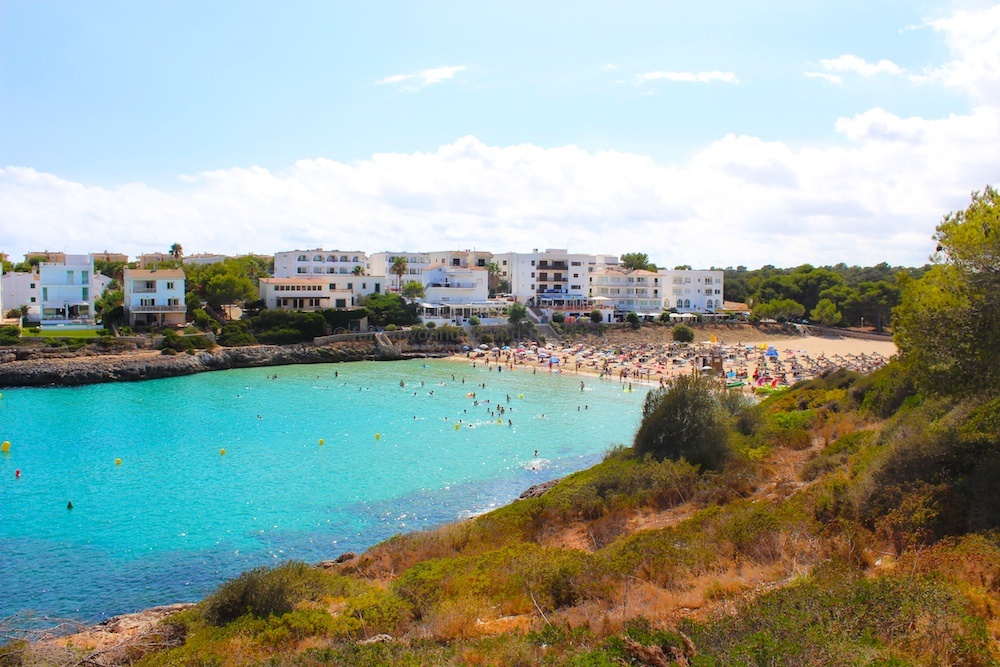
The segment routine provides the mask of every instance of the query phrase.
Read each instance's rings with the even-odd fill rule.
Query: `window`
[[[166,285],[166,289],[170,289],[170,290],[174,289],[174,282],[167,282]]]
[[[141,299],[140,300],[140,306],[151,306],[155,305],[155,300],[151,298],[143,298]]]
[[[145,281],[144,286],[145,290],[155,290],[155,282],[153,281]]]
[[[366,283],[362,283],[362,290],[363,290],[367,289],[367,285]],[[376,293],[377,291],[378,286],[376,283]]]
[[[477,260],[477,266],[481,267],[485,267],[486,265],[486,260],[483,258],[481,258]]]
[[[353,284],[352,282],[348,282],[346,285],[346,289],[351,290],[353,290]]]
[[[502,266],[507,266],[507,260],[502,260]]]
[[[690,308],[690,300],[686,299],[684,301],[684,307],[686,308]]]
[[[298,267],[296,271],[297,274],[304,274],[308,273],[308,271],[307,267]]]
[[[36,301],[36,297],[30,297],[30,301],[31,303],[35,303]]]
[[[315,266],[317,267],[313,267],[313,273],[315,274],[319,274],[323,273],[323,267]]]
[[[535,278],[535,272],[532,272],[531,274],[531,278]]]
[[[664,299],[663,304],[664,309],[669,309],[670,307],[670,303],[669,299]]]
[[[85,287],[83,288],[82,289],[82,295],[81,293],[82,300],[86,301],[89,300],[89,288]]]
[[[335,307],[338,308],[346,308],[346,299],[336,299],[335,302]]]
[[[691,278],[689,277],[685,277],[684,279],[684,283],[686,284],[690,284],[691,282]]]
[[[706,283],[704,284],[712,284],[713,280],[711,277],[706,277],[704,282]]]
[[[343,255],[340,257],[340,261],[343,262],[347,262],[348,260],[346,255]]]
[[[179,299],[177,298],[168,298],[168,302],[167,305],[170,306],[179,306],[180,304]]]
[[[573,278],[579,278],[579,274],[578,273],[574,273],[573,276]]]
[[[336,261],[336,257],[332,255],[331,255],[326,258],[327,263],[328,262],[334,262]]]
[[[307,261],[307,256],[305,255],[300,255],[297,257],[297,261]]]
[[[359,257],[357,256],[353,256],[351,261],[356,263],[359,262]]]
[[[535,266],[535,260],[531,260],[531,266]]]
[[[571,266],[580,266],[582,265],[580,261],[572,261],[571,264]]]
[[[454,267],[460,266],[460,259],[458,258],[452,258],[452,266],[456,266]]]
[[[35,283],[30,283],[29,286],[30,289],[35,289],[36,285]]]
[[[320,255],[316,255],[313,257],[313,261],[316,262],[321,262],[323,261],[323,257]]]
[[[336,290],[336,283],[330,283],[329,286],[329,290],[332,291]]]
[[[571,285],[571,289],[576,290],[578,290],[582,289],[581,285]]]
[[[43,301],[47,301],[48,299],[47,291],[47,287],[42,287],[42,297]]]

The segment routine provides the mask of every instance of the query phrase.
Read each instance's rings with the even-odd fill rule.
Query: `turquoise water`
[[[403,362],[297,366],[227,371],[145,382],[72,388],[6,389],[0,399],[0,439],[12,442],[11,452],[0,454],[0,618],[22,611],[89,621],[160,604],[200,599],[224,580],[250,567],[292,558],[313,562],[360,550],[396,533],[440,525],[507,503],[530,485],[593,465],[612,444],[630,442],[639,420],[644,391],[623,392],[617,383],[538,371],[497,372],[456,362]],[[507,409],[498,425],[498,405]]]

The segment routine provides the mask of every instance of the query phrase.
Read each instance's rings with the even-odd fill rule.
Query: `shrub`
[[[292,561],[274,568],[260,567],[247,571],[238,577],[223,584],[203,602],[205,619],[210,624],[220,626],[248,614],[260,618],[272,615],[279,616],[291,612],[297,604],[312,595],[317,596],[325,589],[326,575],[304,563]]]
[[[435,322],[431,321],[432,322],[427,322],[425,326],[426,326],[427,329],[433,329],[437,326]]]
[[[385,331],[396,331],[398,328],[396,324],[391,323],[385,326]]]
[[[673,327],[672,334],[673,340],[677,342],[688,343],[695,341],[695,332],[691,327],[683,323],[679,323]]]
[[[671,380],[666,389],[650,392],[643,409],[643,418],[633,443],[637,454],[641,456],[649,454],[658,459],[670,458],[676,460],[682,458],[705,469],[718,470],[724,466],[730,455],[726,418],[716,397],[716,385],[712,380],[698,375],[684,375]]]
[[[561,312],[562,311],[558,311],[552,314],[552,322],[556,323],[561,324],[565,322],[565,313]]]
[[[472,326],[479,326],[481,322],[480,318],[476,315],[472,315],[468,320],[469,325]]]
[[[17,326],[4,326],[0,328],[0,345],[12,345],[20,342],[20,333]]]
[[[592,322],[596,324],[601,324],[603,321],[603,315],[601,311],[596,309],[591,312],[590,317]]]
[[[248,323],[243,320],[229,323],[223,326],[218,337],[218,343],[224,346],[231,347],[237,346],[254,345],[258,344],[257,340],[249,330]]]
[[[641,321],[637,313],[631,310],[625,317],[625,322],[629,324],[633,329],[638,329],[641,325]]]

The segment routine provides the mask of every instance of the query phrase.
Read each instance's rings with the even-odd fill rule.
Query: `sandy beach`
[[[684,373],[703,373],[731,386],[760,391],[778,389],[838,368],[870,373],[883,365],[898,351],[893,341],[829,336],[796,336],[771,334],[727,342],[706,340],[686,345],[653,340],[593,341],[538,346],[529,344],[474,349],[452,359],[492,370],[500,366],[507,372],[556,373],[585,376],[624,384],[657,385]]]

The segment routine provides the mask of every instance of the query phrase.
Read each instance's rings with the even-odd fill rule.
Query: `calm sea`
[[[0,455],[0,618],[22,611],[88,621],[162,604],[201,599],[221,582],[250,567],[292,559],[314,562],[365,548],[396,533],[436,526],[505,504],[530,485],[593,465],[612,444],[632,442],[645,391],[624,392],[617,383],[566,374],[491,371],[445,360],[298,366],[227,371],[154,381],[73,388],[7,389],[0,399],[0,440],[10,440],[11,451]]]

